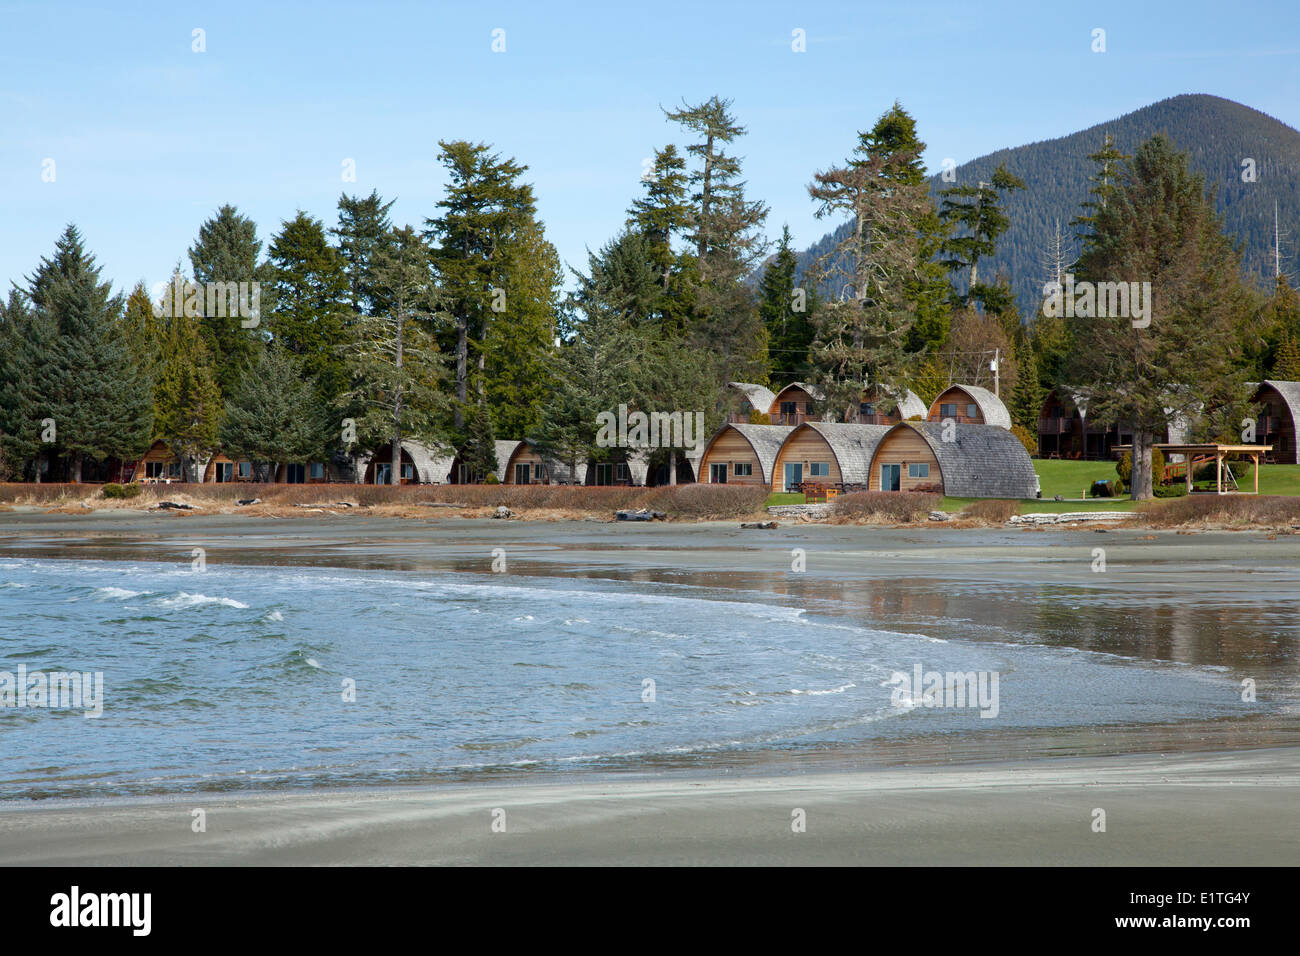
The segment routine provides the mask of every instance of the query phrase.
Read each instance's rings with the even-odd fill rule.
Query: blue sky
[[[651,151],[680,136],[659,109],[722,94],[749,131],[734,150],[743,157],[750,196],[770,203],[769,235],[788,223],[801,248],[826,232],[805,192],[812,173],[845,158],[862,130],[897,98],[916,117],[932,171],[948,156],[960,163],[994,150],[1065,134],[1179,93],[1204,92],[1233,99],[1300,127],[1300,4],[1279,2],[968,3],[678,2],[615,3],[319,2],[309,3],[119,3],[0,3],[0,283],[28,275],[67,222],[75,222],[117,286],[163,280],[193,242],[201,222],[227,201],[255,220],[264,243],[300,208],[334,225],[340,192],[396,197],[393,221],[421,226],[442,192],[438,139],[484,140],[528,167],[548,236],[568,264],[585,267],[587,255],[619,230]],[[1106,53],[1092,52],[1094,28],[1105,29]],[[356,160],[356,182],[341,180],[343,160]],[[492,52],[492,30],[505,30],[505,53]],[[206,52],[192,52],[194,28],[205,30]],[[791,50],[795,28],[806,33],[806,53]],[[44,160],[54,159],[54,182],[41,181]]]

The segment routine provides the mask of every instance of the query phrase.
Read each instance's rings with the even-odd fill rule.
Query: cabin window
[[[783,416],[792,416],[797,415],[797,402],[780,402],[780,414]]]
[[[305,470],[303,464],[288,464],[286,467],[286,482],[292,484],[300,484],[305,482]]]
[[[228,462],[224,463],[217,463],[214,476],[215,482],[222,483],[231,482],[233,479],[233,463]]]
[[[805,411],[806,415],[811,416],[814,414],[813,407],[813,403],[809,402],[805,404]]]
[[[238,474],[240,478],[251,478],[252,474],[252,469],[251,462],[247,461],[242,461],[238,463]]]
[[[629,473],[627,463],[618,463],[615,469],[615,479],[618,481],[624,481],[629,480]]]
[[[515,465],[515,484],[531,484],[530,475],[530,465],[527,463],[520,463]]]
[[[390,483],[391,477],[391,461],[384,463],[377,463],[375,469],[375,485],[385,485]]]
[[[956,414],[956,405],[952,403],[944,403],[940,405],[940,415],[944,418],[955,418]]]
[[[166,462],[150,461],[146,463],[146,477],[154,479],[165,476]]]
[[[710,465],[710,483],[722,484],[727,482],[727,467],[726,463],[714,463]]]
[[[310,464],[310,478],[313,480],[322,480],[324,477],[324,467],[323,463],[316,462]]]
[[[733,464],[733,472],[736,477],[752,477],[752,463],[738,462]]]
[[[180,462],[169,462],[167,468],[167,477],[174,478],[180,479],[182,471]]]
[[[826,477],[830,475],[829,466],[829,462],[811,462],[809,466],[809,474],[813,477]]]
[[[1051,413],[1050,417],[1054,419],[1061,419],[1063,416],[1063,408],[1060,406],[1056,406],[1051,409]]]
[[[414,480],[414,471],[413,464],[409,463],[403,463],[401,471],[402,479],[405,480]]]
[[[908,475],[910,479],[929,478],[929,463],[908,463]]]
[[[860,415],[864,417],[870,417],[876,415],[875,405],[871,403],[864,403],[866,402],[860,404]]]
[[[978,407],[974,404],[968,404],[966,407],[966,414],[968,418],[974,418],[978,417]]]
[[[612,465],[608,463],[597,463],[595,471],[595,484],[599,486],[604,486],[612,484],[611,476],[612,474]]]

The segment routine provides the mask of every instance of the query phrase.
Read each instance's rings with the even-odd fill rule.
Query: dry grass
[[[1193,495],[1180,498],[1158,500],[1140,503],[1137,509],[1144,525],[1156,528],[1196,527],[1201,528],[1289,528],[1300,524],[1300,497],[1283,496],[1211,495]]]
[[[146,485],[135,499],[106,499],[97,485],[0,483],[0,502],[51,507],[60,511],[84,511],[81,502],[88,502],[95,508],[141,510],[156,506],[160,500],[193,505],[199,511],[288,516],[321,514],[303,505],[341,513],[363,509],[365,513],[427,517],[443,514],[490,515],[501,505],[526,517],[556,520],[594,516],[611,519],[615,510],[648,509],[667,513],[670,519],[728,519],[762,513],[768,489],[758,486],[692,484],[652,488],[620,487],[484,485],[410,485],[398,487],[365,485],[205,484]],[[259,506],[236,506],[237,499],[261,499]],[[426,507],[426,501],[458,505],[457,509]],[[338,507],[337,502],[350,502],[355,508]]]
[[[998,525],[1003,525],[1020,512],[1020,504],[1017,500],[985,499],[973,502],[964,507],[960,513],[961,517]]]
[[[877,492],[865,491],[842,495],[835,498],[831,506],[831,514],[834,519],[851,522],[871,521],[893,523],[909,523],[926,520],[930,512],[940,507],[942,496],[938,494],[907,492]]]

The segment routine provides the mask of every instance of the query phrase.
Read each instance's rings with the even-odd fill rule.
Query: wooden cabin
[[[541,454],[532,442],[525,440],[517,444],[509,459],[504,464],[504,484],[585,484],[587,462],[578,463],[576,481],[570,471],[570,466]]]
[[[696,483],[698,460],[692,459],[685,449],[664,449],[673,455],[675,462],[675,483],[679,485]],[[666,486],[670,484],[670,471],[666,453],[663,461],[648,464],[646,478],[646,487]]]
[[[782,445],[794,428],[790,426],[730,423],[723,426],[708,443],[700,460],[699,475],[702,481],[714,484],[773,485],[774,463]]]
[[[1020,439],[1000,426],[906,421],[893,426],[877,444],[870,465],[869,489],[875,491],[938,491],[945,495],[957,497],[1021,499],[1036,497],[1039,483],[1031,459]]]
[[[776,396],[767,387],[753,383],[729,382],[728,389],[738,400],[738,407],[729,412],[728,421],[737,424],[750,424],[755,414],[763,416],[770,416]]]
[[[825,398],[822,390],[813,384],[795,382],[787,386],[775,395],[769,408],[769,424],[774,425],[796,426],[805,422],[818,420],[822,417],[817,411],[817,406]]]
[[[800,483],[813,482],[841,488],[865,487],[869,465],[877,443],[890,429],[886,426],[817,422],[806,422],[793,429],[783,442],[773,463],[772,490],[777,492],[794,491]]]
[[[1262,406],[1256,424],[1256,442],[1273,445],[1270,457],[1273,462],[1288,464],[1300,464],[1300,449],[1297,445],[1296,427],[1297,417],[1300,412],[1300,382],[1266,380],[1258,386],[1252,397],[1252,402]]]
[[[914,417],[925,418],[928,412],[926,405],[911,389],[903,389],[901,399],[895,390],[880,386],[877,386],[863,391],[856,407],[847,410],[845,421],[861,424],[883,425],[890,426]]]
[[[978,386],[954,384],[943,391],[929,408],[927,420],[933,422],[951,420],[957,424],[987,424],[1007,429],[1011,428],[1011,417],[1006,407],[998,397],[988,390]]]
[[[506,467],[522,442],[518,440],[495,440],[495,454],[497,466],[494,472],[499,483],[506,483]],[[452,462],[449,475],[449,482],[455,484],[481,484],[486,476],[470,469],[458,453]]]

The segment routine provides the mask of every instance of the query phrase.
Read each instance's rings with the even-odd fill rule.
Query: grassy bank
[[[67,484],[7,484],[0,484],[0,503],[41,506],[63,510],[86,507],[140,510],[154,507],[161,501],[184,502],[204,511],[227,511],[252,514],[311,514],[307,506],[330,509],[342,501],[359,508],[380,509],[389,514],[401,512],[431,515],[444,510],[427,507],[431,504],[453,505],[468,512],[493,511],[502,505],[519,514],[540,513],[559,518],[588,516],[611,518],[616,510],[645,509],[664,512],[671,518],[698,520],[749,516],[761,512],[767,489],[753,486],[695,484],[656,488],[517,485],[411,485],[398,487],[365,485],[200,484],[144,485],[138,497],[124,500],[104,497],[102,486]],[[260,499],[260,505],[237,506],[237,499]]]

